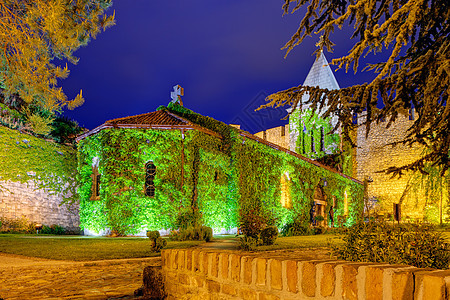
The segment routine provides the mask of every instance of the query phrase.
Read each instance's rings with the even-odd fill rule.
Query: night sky
[[[159,105],[168,105],[173,85],[180,84],[184,89],[183,106],[226,123],[237,123],[252,133],[286,123],[280,119],[286,115],[283,109],[254,112],[255,108],[265,103],[264,98],[272,93],[302,84],[315,58],[313,54],[319,36],[313,36],[297,47],[284,59],[285,50],[280,50],[297,28],[302,16],[300,12],[283,16],[282,5],[284,1],[263,0],[191,1],[176,0],[170,1],[128,0],[115,0],[110,13],[114,8],[116,15],[116,25],[101,33],[85,47],[74,53],[80,60],[77,65],[69,65],[71,73],[68,79],[62,81],[61,85],[69,98],[74,98],[81,88],[86,101],[81,107],[64,113],[86,128],[91,129],[111,119],[154,111]],[[339,31],[330,39],[337,44],[334,53],[325,53],[328,61],[348,52],[352,46],[349,33]],[[338,70],[335,75],[341,87],[369,81],[374,76],[366,72],[355,75],[350,71]]]

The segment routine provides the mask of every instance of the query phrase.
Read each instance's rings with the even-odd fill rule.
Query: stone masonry
[[[174,249],[162,251],[162,271],[165,277],[165,288],[169,299],[249,299],[253,300],[272,299],[339,299],[362,300],[366,299],[381,300],[385,299],[400,300],[414,299],[421,300],[429,299],[442,300],[447,299],[450,292],[450,271],[427,269],[421,269],[409,266],[367,263],[358,263],[334,260],[308,260],[294,259],[268,254],[264,256],[249,252],[225,252],[182,249]]]
[[[8,181],[0,181],[0,216],[11,220],[26,217],[30,222],[39,223],[49,226],[54,224],[62,226],[68,230],[73,231],[77,231],[79,227],[79,204],[69,205],[62,204],[63,199],[62,195],[57,194],[44,188],[39,189],[33,181],[29,180],[28,182],[24,183]]]

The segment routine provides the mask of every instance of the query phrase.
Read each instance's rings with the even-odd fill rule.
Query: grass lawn
[[[326,234],[319,235],[298,236],[286,237],[278,237],[274,245],[266,246],[258,246],[256,251],[267,251],[285,249],[313,248],[317,248],[330,247],[330,243],[331,244],[335,245],[343,243],[343,242],[338,235]]]
[[[0,234],[0,252],[12,254],[43,258],[61,260],[85,261],[94,260],[116,259],[125,258],[136,258],[158,256],[161,254],[150,252],[150,242],[148,238],[126,238],[91,237],[71,236],[58,236],[11,234]],[[182,242],[168,241],[167,249],[192,247],[203,243],[198,241],[188,241]]]

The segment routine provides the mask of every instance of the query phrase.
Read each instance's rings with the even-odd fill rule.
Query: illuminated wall
[[[406,165],[420,157],[424,149],[416,145],[412,147],[400,144],[394,147],[387,144],[398,141],[404,137],[408,128],[414,121],[407,115],[400,115],[396,122],[386,129],[386,123],[373,124],[367,139],[364,127],[358,127],[356,156],[357,166],[357,178],[361,180],[365,178],[370,178],[374,181],[368,184],[368,195],[376,213],[393,214],[393,203],[401,203],[402,216],[403,220],[426,220],[439,223],[442,215],[442,222],[448,221],[449,195],[448,189],[449,177],[441,177],[439,169],[427,167],[428,176],[423,176],[419,173],[414,174],[407,172],[402,177],[390,178],[393,176],[378,172],[390,167]],[[364,122],[364,117],[359,119],[359,123]]]
[[[361,215],[363,190],[361,183],[311,163],[294,155],[275,149],[257,138],[211,118],[204,117],[184,108],[170,111],[182,114],[183,118],[190,118],[203,126],[220,134],[220,138],[195,130],[185,130],[183,135],[179,129],[140,129],[108,128],[81,140],[78,146],[80,181],[80,213],[81,227],[92,232],[100,232],[107,228],[119,234],[138,233],[149,229],[156,230],[173,228],[177,217],[181,212],[194,208],[201,213],[203,223],[216,229],[237,227],[240,220],[251,214],[259,214],[266,222],[281,226],[300,215],[308,216],[315,188],[320,185],[329,199],[336,198],[335,216],[344,215],[344,194],[347,190],[349,207],[348,224],[352,223]],[[154,197],[145,196],[145,164],[151,160],[156,167],[155,185],[156,191]],[[98,158],[98,170],[101,175],[99,200],[91,200],[93,163]],[[281,201],[283,187],[288,190],[292,202],[284,208]],[[286,176],[284,184],[280,182],[282,176]]]
[[[40,223],[49,226],[54,224],[62,226],[71,231],[77,231],[79,226],[78,205],[76,194],[76,152],[73,148],[35,137],[0,125],[0,158],[1,162],[0,171],[0,217],[9,220],[25,219],[29,222]]]

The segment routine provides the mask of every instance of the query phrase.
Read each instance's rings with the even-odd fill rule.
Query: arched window
[[[99,200],[100,198],[100,183],[101,175],[99,172],[98,168],[98,164],[99,162],[97,157],[94,157],[93,162],[92,168],[92,172],[91,179],[92,177],[91,195],[90,200]]]
[[[156,173],[156,166],[150,161],[145,164],[145,171],[146,169],[145,178],[145,195],[150,197],[154,197],[155,195],[155,190],[154,181]]]
[[[281,177],[280,184],[281,194],[281,198],[280,200],[282,207],[287,208],[291,208],[292,206],[290,191],[290,180],[289,175],[286,171]]]

